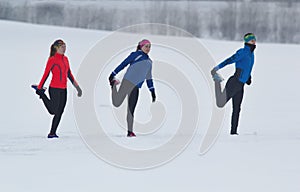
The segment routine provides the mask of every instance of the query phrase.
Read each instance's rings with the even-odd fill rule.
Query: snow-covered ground
[[[300,143],[299,117],[300,113],[300,92],[297,85],[300,69],[298,65],[299,45],[262,44],[258,43],[256,53],[256,61],[253,73],[253,83],[250,87],[246,87],[239,128],[241,136],[233,137],[228,135],[230,120],[230,102],[227,106],[224,125],[214,146],[204,155],[199,155],[199,151],[203,130],[198,132],[186,150],[173,160],[166,164],[156,168],[138,171],[118,168],[107,163],[96,157],[86,146],[82,140],[76,127],[72,102],[72,87],[69,82],[69,95],[66,109],[59,127],[59,139],[49,140],[45,138],[51,123],[51,117],[46,111],[41,102],[30,87],[32,83],[39,81],[43,72],[48,55],[50,45],[56,38],[63,38],[67,44],[67,52],[74,75],[76,74],[81,62],[92,46],[99,40],[106,36],[110,32],[55,27],[0,21],[1,62],[0,79],[2,83],[0,104],[1,108],[0,129],[0,185],[1,191],[76,191],[198,191],[224,192],[283,191],[295,192],[300,191],[300,155],[299,151]],[[230,55],[238,48],[242,46],[242,42],[232,42],[205,40],[201,40],[218,62]],[[233,71],[232,66],[221,71],[222,75],[227,78]],[[115,139],[125,139],[121,137]]]

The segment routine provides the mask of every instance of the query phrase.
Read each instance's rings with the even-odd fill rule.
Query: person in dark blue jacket
[[[152,61],[149,57],[148,53],[150,52],[151,44],[149,40],[144,39],[138,43],[137,50],[133,52],[113,71],[109,77],[109,82],[111,86],[112,90],[112,102],[115,107],[119,107],[123,102],[126,96],[128,96],[127,122],[128,131],[127,136],[134,137],[136,136],[133,130],[134,111],[137,103],[139,94],[139,90],[146,79],[147,85],[152,97],[152,102],[155,102],[156,96],[152,78]],[[129,66],[124,76],[120,86],[117,91],[116,85],[120,83],[118,79],[117,80],[115,76],[128,65]]]
[[[254,51],[256,47],[256,36],[252,33],[248,33],[244,35],[244,48],[239,49],[236,53],[212,69],[211,73],[215,82],[215,86],[216,102],[218,107],[224,107],[227,102],[232,98],[233,109],[231,123],[231,130],[230,135],[238,135],[237,130],[240,110],[244,92],[244,85],[245,83],[249,85],[251,84],[251,72],[253,67],[254,61]],[[234,63],[236,70],[233,76],[229,78],[222,93],[221,89],[221,84],[220,84],[223,79],[217,72],[220,68],[221,69],[227,65]]]

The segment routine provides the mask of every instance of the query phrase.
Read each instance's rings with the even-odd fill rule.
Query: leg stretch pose
[[[231,130],[230,134],[237,134],[237,129],[238,125],[239,115],[241,109],[241,105],[243,97],[244,91],[244,84],[239,81],[238,80],[235,76],[231,76],[233,77],[230,77],[226,84],[225,88],[222,92],[221,90],[221,86],[220,81],[215,81],[215,86],[216,102],[218,107],[224,107],[227,102],[231,99],[232,99],[232,109]]]
[[[247,33],[244,37],[245,44],[244,48],[239,49],[236,53],[212,69],[211,73],[215,82],[215,89],[216,103],[218,107],[224,107],[227,102],[232,98],[232,108],[231,129],[230,134],[237,135],[237,129],[239,120],[239,116],[241,109],[241,104],[243,99],[244,91],[244,84],[251,85],[251,72],[253,67],[254,61],[254,50],[256,47],[256,37],[251,33]],[[221,86],[221,82],[224,79],[216,72],[220,69],[231,63],[235,63],[236,70],[233,76],[230,77],[226,83],[224,90],[222,92]]]
[[[142,85],[145,80],[147,81],[147,85],[151,93],[152,98],[152,102],[155,102],[156,97],[152,77],[152,62],[148,55],[151,45],[149,40],[143,40],[139,42],[136,51],[131,53],[111,74],[109,77],[109,81],[112,89],[112,102],[115,107],[119,107],[123,102],[127,95],[128,100],[127,117],[127,126],[128,130],[127,137],[134,137],[136,136],[133,131],[134,113],[136,105],[138,100],[139,94],[139,89]],[[127,66],[128,64],[129,66],[125,74],[119,89],[115,86],[120,83],[115,77],[117,74],[119,72]]]
[[[50,100],[45,94],[41,94],[41,98],[45,106],[50,114],[54,115],[51,128],[49,135],[56,136],[58,136],[56,134],[57,128],[61,119],[67,100],[67,91],[66,89],[62,89],[52,88],[50,86],[49,90]]]
[[[50,51],[50,55],[42,78],[39,85],[31,85],[36,90],[36,94],[38,94],[42,100],[46,108],[51,115],[54,115],[51,127],[49,135],[48,133],[48,138],[58,138],[56,132],[63,113],[66,104],[67,98],[67,79],[69,78],[72,83],[76,89],[79,97],[82,95],[82,91],[75,79],[70,69],[68,58],[64,54],[66,50],[66,45],[63,41],[59,39],[54,42],[51,46]],[[48,77],[51,71],[52,75],[52,79],[49,88],[49,93],[50,99],[44,94],[45,90],[43,86]]]
[[[129,81],[125,79],[124,78],[120,86],[119,90],[118,91],[115,84],[112,88],[112,102],[115,107],[119,107],[123,102],[127,95],[128,102],[127,115],[127,122],[128,132],[128,136],[134,136],[133,129],[134,113],[136,105],[138,100],[139,92],[139,88],[133,84]]]

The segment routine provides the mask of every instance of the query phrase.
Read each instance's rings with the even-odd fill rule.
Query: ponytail
[[[136,50],[136,51],[141,50],[140,45],[138,43]]]
[[[53,44],[52,43],[50,50],[50,56],[48,57],[50,57],[54,56],[57,51],[56,46]]]

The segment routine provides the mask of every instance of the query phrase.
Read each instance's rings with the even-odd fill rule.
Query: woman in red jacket
[[[67,78],[69,78],[72,83],[77,90],[79,98],[82,94],[82,91],[79,86],[71,72],[68,59],[64,54],[66,50],[66,45],[63,41],[59,39],[54,42],[51,46],[50,51],[50,56],[47,63],[45,71],[39,85],[33,85],[32,87],[36,90],[36,94],[38,94],[42,100],[45,106],[50,114],[54,115],[50,132],[48,135],[48,138],[58,138],[56,131],[59,123],[66,104],[67,98]],[[50,99],[44,94],[45,90],[43,86],[48,77],[51,71],[52,75],[52,79],[49,87],[49,91]]]

